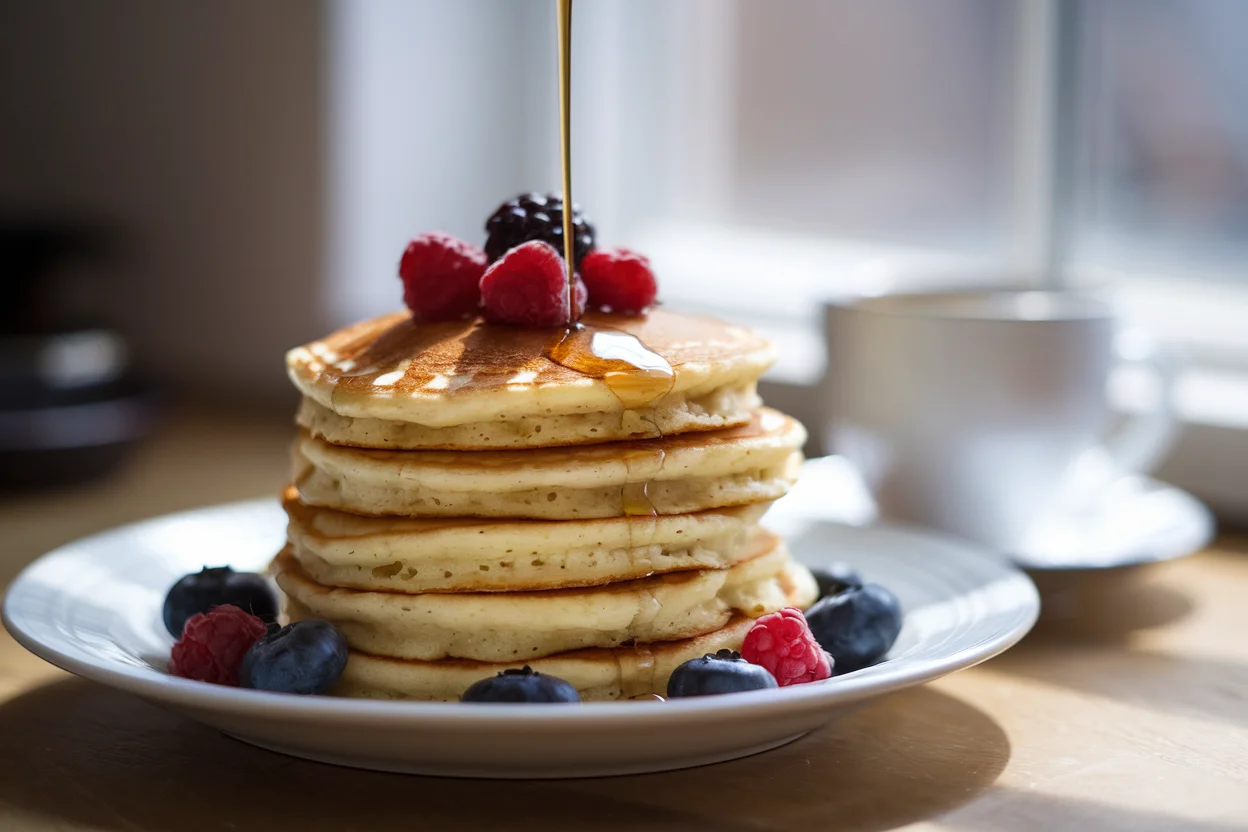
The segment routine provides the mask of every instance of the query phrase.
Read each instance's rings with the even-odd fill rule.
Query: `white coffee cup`
[[[1032,525],[1075,487],[1086,489],[1107,483],[1083,481],[1072,486],[1080,462],[1091,453],[1111,458],[1114,471],[1145,472],[1161,458],[1173,438],[1175,423],[1169,402],[1174,373],[1163,351],[1141,331],[1123,329],[1107,302],[1077,293],[1030,291],[988,291],[860,298],[827,306],[828,369],[826,384],[827,446],[857,467],[883,518],[939,528],[1008,552],[1021,544]],[[1108,380],[1114,364],[1127,361],[1146,365],[1159,379],[1157,404],[1109,436]]]

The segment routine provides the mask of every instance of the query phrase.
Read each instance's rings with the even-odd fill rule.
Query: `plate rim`
[[[899,533],[955,547],[998,570],[997,580],[1010,580],[1027,598],[1019,602],[1013,626],[941,657],[912,660],[894,673],[862,674],[856,671],[818,683],[738,694],[665,700],[660,707],[642,702],[590,702],[576,708],[552,708],[547,704],[427,702],[320,696],[308,697],[212,685],[175,677],[150,668],[134,667],[101,659],[91,662],[66,653],[29,632],[13,617],[12,602],[36,572],[105,536],[123,536],[144,526],[192,514],[278,507],[276,499],[264,498],[205,506],[141,519],[79,538],[41,555],[21,570],[5,590],[0,620],[13,638],[29,652],[69,673],[169,705],[243,716],[279,715],[295,718],[319,717],[362,726],[393,725],[396,719],[406,722],[436,722],[443,728],[483,727],[494,731],[508,727],[539,728],[576,727],[605,720],[614,723],[656,725],[731,714],[738,717],[800,713],[848,704],[883,693],[919,685],[991,659],[1018,643],[1032,629],[1040,613],[1040,596],[1032,580],[1016,565],[975,544],[922,529],[887,523],[858,526],[832,523],[860,533]]]

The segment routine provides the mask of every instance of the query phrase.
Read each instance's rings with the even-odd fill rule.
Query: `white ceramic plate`
[[[216,507],[154,519],[87,538],[48,554],[27,568],[11,586],[4,603],[4,623],[17,640],[34,653],[71,672],[133,693],[253,744],[298,756],[357,767],[452,776],[509,777],[579,777],[667,770],[731,759],[780,746],[828,722],[861,700],[921,683],[990,658],[1018,641],[1033,624],[1040,606],[1032,583],[1016,569],[967,545],[908,531],[800,522],[793,550],[809,564],[845,559],[898,594],[905,610],[905,626],[887,662],[822,682],[776,690],[662,702],[590,703],[578,706],[415,703],[281,695],[209,685],[172,677],[164,671],[172,642],[159,620],[165,590],[180,576],[208,564],[260,570],[284,541],[284,516],[276,503],[265,501]]]

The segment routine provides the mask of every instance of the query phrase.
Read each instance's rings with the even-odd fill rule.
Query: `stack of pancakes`
[[[805,433],[796,421],[760,406],[755,382],[775,357],[771,345],[745,329],[657,310],[638,318],[589,313],[574,351],[562,333],[465,321],[418,325],[401,313],[355,325],[288,354],[289,374],[303,396],[294,451],[294,482],[285,495],[290,541],[274,564],[291,619],[323,618],[340,627],[352,650],[337,691],[343,695],[434,700],[456,700],[468,686],[505,668],[525,666],[566,679],[587,699],[635,698],[665,692],[668,675],[681,662],[721,648],[738,648],[754,617],[788,606],[806,607],[817,594],[811,574],[790,559],[783,542],[757,525],[768,504],[786,492],[799,469]]]

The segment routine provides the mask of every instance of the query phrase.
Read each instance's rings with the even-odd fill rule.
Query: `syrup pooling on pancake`
[[[415,324],[405,312],[364,321],[292,351],[299,388],[315,396],[328,388],[372,398],[380,387],[398,394],[447,392],[448,387],[435,383],[441,378],[464,376],[454,387],[501,387],[516,383],[536,384],[565,383],[575,375],[604,380],[626,407],[639,407],[638,399],[650,406],[671,390],[675,364],[729,361],[756,355],[758,362],[770,363],[775,351],[762,339],[748,331],[707,318],[687,317],[654,309],[643,319],[593,312],[586,314],[570,339],[566,330],[536,329],[487,324],[480,320]],[[606,376],[610,372],[628,374],[628,378]],[[628,390],[642,383],[635,398]]]
[[[624,331],[595,325],[578,324],[567,330],[545,354],[562,366],[592,378],[603,380],[627,410],[649,408],[673,390],[674,370],[667,360],[644,344],[635,336]]]
[[[557,352],[563,363],[550,356],[565,338],[565,328],[538,329],[460,321],[415,324],[402,312],[362,322],[290,351],[287,361],[289,376],[305,397],[299,423],[341,445],[406,449],[484,450],[500,447],[554,447],[642,438],[663,433],[715,430],[742,424],[759,403],[755,389],[757,379],[774,358],[775,348],[751,332],[708,318],[689,317],[657,309],[639,318],[590,311],[581,321],[592,332],[564,342]],[[631,348],[621,333],[635,337],[645,347]],[[592,352],[604,359],[620,358],[604,367]],[[671,368],[672,379],[664,379],[664,363]],[[650,405],[636,409],[634,402],[649,400]],[[619,337],[593,337],[604,330]]]

